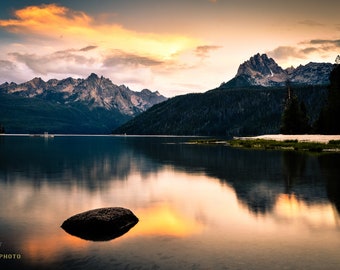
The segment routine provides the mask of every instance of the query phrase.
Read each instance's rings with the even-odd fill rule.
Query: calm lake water
[[[309,269],[340,269],[340,154],[313,155],[290,152],[241,150],[222,146],[209,146],[185,144],[192,138],[159,137],[69,136],[58,136],[48,139],[33,137],[0,137],[0,269]],[[96,208],[120,206],[131,209],[139,219],[139,223],[123,236],[109,241],[99,242],[87,241],[68,234],[60,226],[65,219],[77,213]]]

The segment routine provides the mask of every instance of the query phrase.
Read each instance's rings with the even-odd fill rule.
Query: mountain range
[[[333,65],[329,63],[312,63],[294,68],[283,69],[271,58],[264,54],[256,54],[247,61],[240,65],[235,77],[229,81],[212,90],[199,94],[189,94],[175,97],[153,107],[129,121],[114,131],[114,133],[135,134],[152,134],[237,136],[256,135],[268,133],[279,133],[284,103],[287,93],[286,85],[288,81],[292,90],[305,105],[311,123],[315,121],[327,99],[327,87],[330,83],[329,78]]]
[[[22,133],[34,133],[46,131],[56,133],[109,133],[120,125],[158,103],[166,100],[166,98],[158,93],[145,89],[140,92],[136,92],[123,85],[119,86],[114,84],[108,79],[92,73],[87,79],[79,79],[67,78],[62,80],[52,79],[46,82],[39,78],[35,78],[27,82],[19,84],[6,82],[0,86],[0,121],[5,127],[7,132]]]
[[[47,131],[51,133],[84,133],[107,134],[113,132],[119,134],[155,134],[178,135],[219,135],[223,136],[250,135],[279,132],[287,81],[290,83],[295,94],[305,103],[311,121],[315,120],[326,100],[330,73],[333,67],[330,63],[311,63],[293,68],[284,69],[265,54],[256,54],[239,66],[235,77],[216,88],[204,93],[183,95],[168,99],[158,93],[145,89],[140,92],[136,92],[123,85],[119,86],[112,83],[109,79],[92,74],[87,79],[79,79],[67,78],[62,80],[52,79],[46,82],[39,78],[35,78],[27,82],[19,84],[6,82],[0,86],[0,122],[5,128],[7,133],[39,133]]]

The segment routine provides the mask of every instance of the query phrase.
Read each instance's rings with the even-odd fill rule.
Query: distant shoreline
[[[230,140],[206,139],[193,141],[192,144],[199,144],[214,145],[218,144],[238,148],[254,149],[275,150],[301,151],[308,152],[335,152],[340,153],[340,135],[291,135],[273,134],[268,135],[264,135],[251,137],[234,137]]]
[[[48,135],[53,135],[53,137],[152,137],[161,137],[188,138],[205,138],[209,136],[188,135],[142,135],[114,134],[52,134],[52,133]],[[15,137],[42,137],[45,135],[42,133],[27,134],[23,133],[0,133],[0,136]]]
[[[283,141],[292,140],[296,140],[299,142],[305,142],[328,143],[332,140],[340,140],[340,135],[328,135],[312,134],[294,135],[274,134],[265,134],[267,135],[263,135],[251,137],[234,137],[234,139],[245,140],[254,140],[259,139],[268,140]]]

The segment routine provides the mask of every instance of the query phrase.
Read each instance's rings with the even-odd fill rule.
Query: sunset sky
[[[340,2],[331,0],[288,0],[284,1],[264,0],[142,0],[60,0],[56,1],[20,0],[13,0],[0,2],[0,83],[8,82],[20,83],[38,77],[47,80],[53,78],[62,79],[67,77],[86,78],[93,72],[108,78],[114,83],[119,85],[124,84],[136,92],[146,88],[169,97],[190,92],[203,92],[216,87],[235,76],[239,65],[257,53],[266,53],[284,68],[310,62],[333,62],[340,51]]]

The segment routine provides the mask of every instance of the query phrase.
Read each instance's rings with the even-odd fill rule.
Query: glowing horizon
[[[38,77],[48,80],[53,78],[62,79],[67,77],[84,78],[93,72],[109,78],[116,84],[124,84],[137,91],[147,88],[169,97],[190,92],[203,92],[218,86],[222,83],[233,78],[239,65],[257,53],[266,53],[284,68],[310,62],[334,62],[340,47],[339,31],[340,27],[335,11],[340,7],[340,3],[319,3],[312,6],[305,0],[293,5],[271,2],[267,0],[260,0],[256,6],[250,1],[230,3],[220,0],[181,1],[175,0],[160,3],[153,0],[131,1],[103,1],[97,6],[90,3],[79,3],[62,0],[57,2],[33,0],[30,5],[23,5],[16,0],[9,3],[1,3],[0,24],[1,51],[0,56],[1,70],[0,83],[13,81],[19,83]]]

